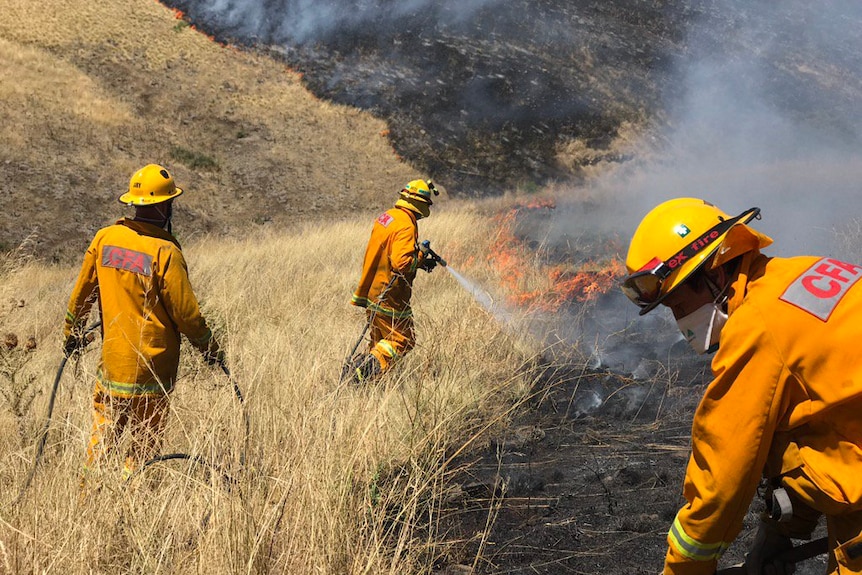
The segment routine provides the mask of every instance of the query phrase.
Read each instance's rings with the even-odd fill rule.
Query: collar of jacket
[[[408,214],[411,219],[411,220],[414,225],[417,224],[417,218],[415,213],[411,210],[402,206],[395,206],[396,209],[399,209],[403,211]]]
[[[145,222],[139,221],[124,217],[116,222],[116,224],[125,226],[142,235],[158,238],[174,243],[178,247],[180,247],[178,240],[170,233],[156,225]]]
[[[735,278],[731,279],[732,283],[728,293],[728,315],[732,315],[735,310],[742,304],[747,292],[749,282],[755,280],[763,274],[766,263],[770,258],[760,253],[759,250],[753,250],[742,255]]]

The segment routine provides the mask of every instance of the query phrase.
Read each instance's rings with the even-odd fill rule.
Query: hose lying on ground
[[[134,478],[138,476],[144,471],[157,463],[174,460],[187,460],[211,470],[220,475],[223,481],[229,488],[233,485],[237,483],[236,479],[225,472],[219,467],[200,456],[183,453],[170,453],[156,456],[146,461],[125,480],[127,484]]]
[[[64,354],[55,376],[49,400],[47,412],[41,433],[38,441],[33,464],[18,495],[12,504],[17,504],[22,498],[24,494],[29,487],[40,463],[47,440],[51,420],[60,380],[69,357]],[[94,331],[101,326],[101,321],[97,321],[85,329],[82,338],[85,346],[92,341],[88,336]]]
[[[38,440],[33,464],[18,494],[10,505],[15,505],[20,502],[31,484],[41,461],[47,439],[60,380],[69,358],[64,354],[57,371],[54,380],[44,424]],[[127,481],[141,472],[146,468],[158,462],[181,459],[189,460],[208,468],[220,474],[227,485],[234,484],[236,481],[213,464],[201,457],[182,453],[172,453],[155,457],[146,462],[127,479]],[[244,398],[240,388],[231,375],[226,365],[222,362],[220,366],[231,382],[235,394],[243,409],[244,426],[245,428],[243,449],[240,455],[240,465],[245,465],[250,433],[250,420],[244,404]],[[92,340],[86,337],[102,325],[100,320],[85,329],[83,339],[88,345]]]
[[[215,472],[221,476],[226,485],[230,486],[236,484],[236,480],[217,466],[200,456],[183,453],[170,453],[156,456],[146,461],[127,478],[126,482],[139,475],[145,470],[155,464],[161,462],[175,460],[187,460],[209,469]],[[224,363],[220,361],[219,366],[226,375],[232,384],[234,392],[242,408],[244,423],[244,439],[242,452],[240,454],[240,465],[245,465],[250,435],[250,420],[246,409],[243,395],[240,388]]]

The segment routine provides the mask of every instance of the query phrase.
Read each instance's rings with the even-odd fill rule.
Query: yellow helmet
[[[689,278],[721,247],[721,252],[712,265],[716,267],[743,253],[769,245],[773,240],[745,225],[754,218],[759,218],[760,208],[751,208],[733,218],[709,202],[693,198],[677,198],[663,203],[651,210],[642,220],[632,237],[626,259],[626,265],[629,275],[623,280],[622,289],[628,298],[641,308],[640,316],[656,307],[675,289]]]
[[[410,182],[400,191],[400,196],[404,199],[408,199],[418,200],[433,206],[432,197],[432,191],[435,196],[440,194],[431,180],[427,181],[418,179]]]
[[[121,203],[129,205],[148,205],[160,203],[174,198],[182,194],[183,190],[175,185],[173,178],[165,168],[156,164],[148,164],[133,174],[130,180],[129,191],[118,198]]]

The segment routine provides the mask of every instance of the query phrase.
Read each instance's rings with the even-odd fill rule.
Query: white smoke
[[[768,252],[774,255],[844,255],[835,234],[857,226],[862,213],[862,56],[862,4],[855,2],[740,2],[728,0],[715,3],[713,16],[691,29],[688,42],[693,59],[681,62],[679,97],[668,105],[670,119],[657,140],[662,143],[653,159],[632,163],[596,183],[599,197],[605,192],[624,205],[617,224],[630,235],[642,216],[659,202],[679,196],[703,197],[733,215],[755,205],[762,209],[763,220],[753,225],[776,240]],[[730,49],[713,54],[709,48],[718,35]],[[741,8],[749,16],[722,24],[721,13],[739,14]]]
[[[200,19],[211,19],[232,34],[269,43],[301,44],[345,37],[343,46],[335,42],[350,72],[357,62],[345,57],[353,41],[390,42],[379,50],[384,54],[392,50],[393,34],[374,34],[408,21],[416,29],[453,27],[493,10],[508,15],[488,25],[465,26],[489,60],[518,53],[541,70],[543,49],[573,60],[563,76],[583,74],[577,59],[588,53],[599,67],[636,52],[657,62],[655,70],[625,68],[630,85],[607,84],[603,93],[624,95],[650,90],[651,81],[673,78],[661,91],[667,99],[655,131],[635,148],[634,158],[589,184],[590,204],[561,201],[555,213],[540,225],[534,239],[545,246],[589,244],[590,249],[618,245],[621,257],[638,222],[653,206],[672,197],[689,196],[706,199],[733,215],[757,205],[764,218],[753,225],[777,241],[766,252],[775,255],[815,254],[843,257],[862,263],[862,248],[839,241],[842,230],[859,230],[862,208],[862,4],[856,0],[784,0],[708,0],[668,6],[666,38],[639,43],[644,34],[660,34],[654,29],[628,28],[630,34],[603,28],[660,18],[658,8],[626,18],[610,16],[629,2],[608,3],[612,8],[563,2],[505,2],[498,0],[190,0]],[[618,293],[604,301],[594,317],[564,318],[556,334],[560,340],[583,343],[601,350],[596,359],[603,366],[631,373],[651,347],[658,361],[677,338],[664,308],[639,319],[635,308]],[[582,99],[595,100],[591,92],[561,89],[570,86],[539,75],[537,84],[547,81],[555,98],[530,99],[525,87],[517,84],[529,106],[516,105],[498,94],[497,71],[489,63],[483,77],[471,69],[471,80],[448,98],[473,102],[442,111],[442,140],[452,139],[447,130],[459,110],[481,118],[529,113],[535,129],[542,133],[542,119],[566,116]],[[412,89],[425,96],[425,83],[437,84],[414,70],[399,69],[365,88],[372,100],[396,83],[400,91]],[[511,51],[494,51],[495,43],[508,43],[501,31],[513,22],[532,22],[526,43],[511,46]],[[641,336],[638,349],[618,347],[614,337]],[[602,39],[599,48],[583,41],[587,35]],[[404,52],[431,48],[421,41]],[[688,25],[683,38],[675,36],[681,25]],[[668,75],[664,67],[672,62],[675,70]],[[583,198],[583,189],[571,195]]]
[[[208,2],[195,2],[198,17],[213,19],[221,26],[232,30],[234,34],[246,38],[258,38],[268,43],[301,44],[323,38],[342,30],[360,30],[364,27],[373,28],[407,16],[431,16],[438,22],[455,24],[471,17],[477,10],[496,4],[501,4],[503,0],[403,0],[397,1],[373,0],[212,0]]]
[[[658,203],[676,197],[696,197],[710,201],[733,216],[753,206],[762,208],[762,219],[752,225],[776,240],[765,252],[777,256],[830,255],[862,262],[860,242],[841,242],[842,233],[855,231],[857,239],[862,238],[862,100],[862,2],[809,3],[796,0],[782,3],[724,0],[713,3],[708,16],[689,31],[687,54],[679,59],[678,86],[669,92],[664,125],[636,147],[646,152],[589,183],[590,203],[561,201],[555,216],[547,221],[543,238],[549,243],[576,242],[599,235],[618,238],[618,255],[624,259],[628,241],[641,218]],[[596,361],[615,371],[634,374],[643,358],[668,359],[671,347],[691,360],[694,355],[679,348],[672,315],[662,306],[647,316],[638,317],[636,308],[622,296],[606,298],[583,322],[561,326],[557,332],[570,341],[597,341]],[[571,196],[582,198],[585,190],[576,190]]]

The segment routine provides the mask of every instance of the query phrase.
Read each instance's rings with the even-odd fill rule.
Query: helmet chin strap
[[[724,286],[720,287],[706,274],[704,274],[704,278],[705,282],[708,287],[713,298],[713,303],[723,307],[726,303],[728,298],[727,296],[727,292],[730,286],[730,282],[726,282]]]
[[[165,230],[169,233],[172,233],[172,217],[173,213],[172,206],[172,202],[167,202],[167,213],[163,215],[158,205],[152,207],[163,217],[158,219],[141,216],[137,209],[134,219],[136,221],[140,221],[153,224]]]

